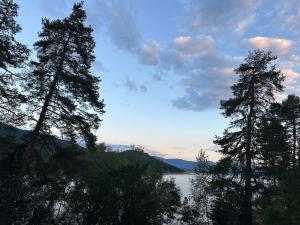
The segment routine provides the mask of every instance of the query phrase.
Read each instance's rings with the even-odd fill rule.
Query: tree
[[[221,146],[221,151],[225,158],[229,158],[235,166],[239,168],[239,175],[237,183],[243,185],[243,195],[242,206],[243,217],[242,225],[253,225],[252,210],[252,202],[253,192],[252,188],[253,176],[253,167],[252,163],[257,149],[256,144],[258,136],[257,127],[260,118],[265,112],[270,103],[274,100],[274,92],[277,91],[281,92],[283,89],[282,83],[284,78],[280,71],[276,70],[276,66],[272,63],[278,58],[269,52],[258,50],[249,53],[249,54],[245,60],[234,72],[240,76],[238,82],[232,86],[233,97],[225,101],[221,100],[221,107],[224,111],[224,116],[232,118],[231,124],[229,128],[225,130],[223,137],[217,137],[215,143]]]
[[[296,225],[300,224],[300,200],[299,202],[300,196],[300,188],[299,190],[300,182],[300,167],[295,167],[289,171],[284,179],[280,182],[279,186],[275,189],[275,193],[272,197],[270,201],[269,201],[264,205],[264,209],[263,224],[270,225],[280,225],[285,224],[292,225]]]
[[[60,215],[65,215],[59,224],[93,225],[95,224],[118,225],[139,225],[141,224],[158,225],[167,223],[172,220],[180,205],[180,194],[173,180],[164,180],[161,173],[154,172],[149,170],[148,165],[132,161],[128,162],[123,160],[120,153],[112,152],[102,152],[88,151],[79,159],[81,160],[79,171],[72,181],[72,187],[70,187],[64,198],[66,205]]]
[[[282,101],[281,108],[281,114],[282,118],[285,123],[287,129],[291,135],[292,151],[292,159],[293,165],[295,168],[296,164],[296,155],[297,151],[300,147],[300,146],[297,146],[297,143],[300,138],[299,132],[300,126],[300,98],[297,96],[293,95],[289,95],[286,99]]]
[[[199,216],[198,216],[197,220],[198,223],[202,222],[204,224],[209,224],[208,217],[209,219],[209,189],[208,191],[210,179],[209,177],[210,167],[208,162],[208,158],[203,150],[201,148],[196,159],[197,162],[194,171],[195,175],[191,181],[191,201],[192,206],[197,212]]]
[[[290,166],[292,158],[290,154],[290,145],[288,141],[288,133],[285,127],[281,123],[281,118],[277,115],[281,112],[279,112],[271,105],[270,111],[268,110],[267,114],[262,117],[258,125],[257,151],[256,156],[256,168],[259,172],[260,177],[256,177],[261,180],[261,185],[269,190],[273,186],[277,185],[278,181],[282,180]]]
[[[21,125],[24,121],[24,116],[21,112],[19,107],[21,103],[24,103],[26,99],[24,95],[20,94],[16,86],[16,81],[19,76],[16,72],[12,73],[11,69],[15,70],[21,67],[28,58],[29,51],[26,46],[20,43],[15,39],[15,35],[21,31],[20,25],[16,23],[15,18],[18,14],[18,5],[11,0],[1,0],[0,3],[0,121],[6,123],[17,125]]]
[[[233,160],[229,157],[221,158],[214,167],[210,169],[211,181],[209,187],[209,193],[211,194],[212,198],[210,209],[209,217],[213,225],[238,225],[243,224],[243,209],[244,187],[240,183],[240,177],[241,169],[239,165],[235,164]]]
[[[94,148],[96,139],[92,132],[93,130],[97,129],[101,120],[99,116],[103,113],[104,104],[99,95],[99,78],[90,73],[91,63],[96,59],[93,52],[95,44],[92,34],[92,28],[85,26],[86,15],[83,9],[83,3],[74,4],[72,12],[68,17],[61,19],[51,21],[47,19],[43,19],[42,24],[42,30],[39,34],[40,40],[35,43],[34,46],[37,53],[37,61],[31,61],[31,72],[27,75],[26,88],[29,92],[28,97],[30,101],[28,111],[31,116],[30,119],[35,122],[34,128],[30,139],[24,153],[24,161],[26,164],[34,152],[34,147],[37,143],[38,136],[44,134],[49,135],[54,128],[58,129],[63,136],[74,142],[78,137],[82,137],[85,141],[88,148]]]

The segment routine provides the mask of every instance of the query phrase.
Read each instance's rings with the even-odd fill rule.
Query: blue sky
[[[221,116],[219,108],[219,101],[230,96],[230,87],[238,77],[233,72],[250,50],[258,48],[273,51],[278,57],[278,66],[286,76],[284,95],[277,96],[279,100],[289,93],[299,94],[300,56],[299,48],[300,32],[300,2],[296,0],[223,0],[150,0],[85,0],[85,7],[89,23],[94,29],[94,35],[97,45],[95,52],[97,59],[92,70],[102,78],[100,93],[106,104],[106,109],[101,127],[97,132],[98,140],[111,144],[132,144],[141,145],[153,153],[166,157],[173,157],[193,160],[200,148],[205,150],[211,160],[217,160],[219,156],[215,151],[217,147],[213,145],[214,135],[220,135],[230,122]],[[41,28],[41,18],[46,17],[52,19],[64,17],[70,13],[74,0],[39,0],[25,1],[17,0],[20,7],[18,21],[24,29],[17,38],[31,47],[37,39],[37,33]]]

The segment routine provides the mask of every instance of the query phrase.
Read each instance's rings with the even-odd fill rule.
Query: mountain
[[[191,161],[179,159],[168,159],[160,157],[156,157],[160,160],[168,164],[176,167],[181,169],[185,171],[193,171],[194,167],[195,167],[196,163],[195,161]],[[208,164],[211,166],[215,165],[215,163],[211,161],[208,161]]]
[[[181,173],[185,171],[181,169],[176,167],[176,166],[171,165],[160,160],[155,157],[149,155],[149,154],[142,151],[130,150],[126,150],[128,151],[119,152],[120,156],[125,160],[127,160],[130,162],[143,162],[147,164],[152,168],[159,171],[167,173]]]
[[[180,159],[174,158],[170,159],[157,156],[152,156],[159,160],[170,165],[185,171],[193,171],[194,167],[195,167],[196,163],[195,161],[191,161]],[[132,149],[132,145],[128,145],[124,144],[125,145],[119,144],[107,144],[111,151],[118,152],[125,152]],[[208,161],[208,163],[210,166],[214,166],[216,162]],[[152,155],[151,152],[150,154]]]
[[[184,172],[183,170],[171,165],[164,162],[142,151],[130,150],[133,146],[119,145],[115,147],[114,151],[120,159],[125,161],[132,162],[141,162],[149,165],[149,167],[162,172],[167,173],[179,173]],[[15,146],[23,145],[26,141],[30,134],[30,131],[17,128],[6,124],[0,123],[0,160],[5,158],[8,155],[17,149],[21,149]],[[47,158],[50,152],[55,152],[55,149],[66,146],[70,143],[66,141],[53,136],[51,138],[52,142],[49,142],[49,138],[44,139],[40,144],[43,148],[42,155],[43,158]],[[77,149],[83,149],[81,144],[79,144]],[[47,153],[47,155],[44,154]]]

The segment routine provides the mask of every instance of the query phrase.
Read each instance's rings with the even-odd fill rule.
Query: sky
[[[278,95],[278,100],[289,94],[300,94],[300,54],[299,50],[300,34],[300,1],[292,0],[172,0],[86,0],[84,5],[87,15],[87,24],[93,26],[96,45],[95,53],[96,59],[92,69],[95,75],[101,76],[100,94],[106,105],[101,126],[97,133],[98,141],[110,144],[129,145],[133,144],[144,146],[149,153],[168,158],[178,158],[194,160],[200,148],[205,150],[210,160],[216,161],[221,156],[215,151],[219,148],[212,143],[216,135],[220,135],[229,124],[229,120],[222,117],[219,107],[220,100],[229,98],[231,94],[230,87],[238,78],[233,71],[243,60],[250,50],[257,49],[270,50],[278,56],[277,65],[286,76],[284,95]],[[18,21],[23,29],[17,38],[31,49],[33,44],[37,40],[42,18],[57,19],[69,15],[74,0],[16,0],[20,7]]]

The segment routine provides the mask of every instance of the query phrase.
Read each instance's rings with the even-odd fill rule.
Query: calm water
[[[174,178],[176,184],[180,189],[183,196],[183,197],[187,197],[190,193],[191,184],[190,181],[193,177],[193,176],[192,172],[191,174],[169,174],[164,176],[165,179]]]

